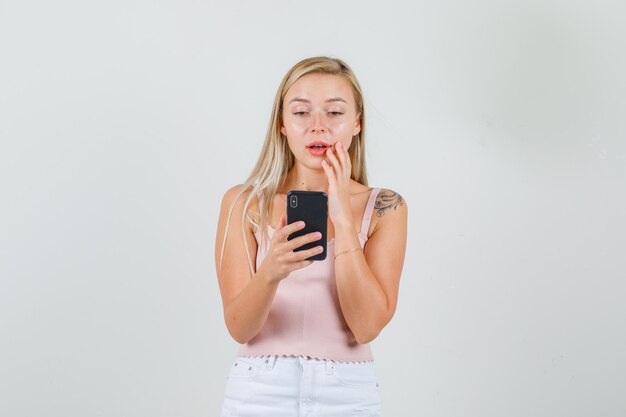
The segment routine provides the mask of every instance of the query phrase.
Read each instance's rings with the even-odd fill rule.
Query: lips
[[[324,147],[316,148],[312,147],[308,147],[307,150],[308,151],[310,155],[318,157],[324,157],[328,148]]]
[[[325,142],[321,141],[316,141],[311,143],[306,147],[308,148],[315,147],[313,146],[319,145],[323,146],[325,148],[330,148],[331,146],[331,145]]]

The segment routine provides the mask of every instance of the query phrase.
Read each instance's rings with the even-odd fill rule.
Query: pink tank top
[[[335,281],[334,264],[334,238],[327,242],[327,258],[322,261],[314,261],[311,265],[291,272],[288,277],[282,280],[278,287],[267,319],[261,331],[246,344],[241,344],[238,351],[238,356],[263,356],[267,355],[304,356],[320,359],[329,359],[344,362],[372,361],[373,357],[369,344],[359,344],[344,319],[341,310]],[[381,188],[374,188],[370,193],[358,235],[362,248],[365,244],[376,198]],[[257,271],[269,249],[269,242],[264,245],[260,244],[261,232],[257,228],[255,235],[258,246],[256,264]],[[269,237],[273,235],[274,229],[269,225]]]

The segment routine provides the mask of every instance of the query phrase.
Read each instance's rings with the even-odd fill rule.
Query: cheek
[[[291,134],[299,134],[303,131],[302,130],[307,128],[307,126],[303,121],[295,120],[284,120],[283,124],[287,132]]]
[[[290,135],[291,136],[287,136],[287,142],[289,147],[291,151],[294,155],[302,155],[307,153],[307,149],[305,148],[304,141],[300,140],[298,136]]]
[[[340,130],[351,130],[351,125],[345,120],[341,120],[343,121],[336,121],[336,123],[334,125],[335,129]]]

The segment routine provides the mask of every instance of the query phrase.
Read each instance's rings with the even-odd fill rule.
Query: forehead
[[[330,98],[341,97],[349,103],[353,102],[352,88],[349,82],[342,76],[330,74],[325,74],[313,73],[300,77],[287,91],[284,102],[288,104],[290,100],[296,97],[310,100],[314,103],[319,102],[321,103]]]

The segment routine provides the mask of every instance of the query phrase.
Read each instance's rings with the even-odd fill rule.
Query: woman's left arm
[[[407,236],[407,204],[400,195],[390,190],[382,189],[378,196],[375,211],[380,218],[376,228],[366,243],[363,251],[346,252],[335,259],[335,276],[340,304],[346,322],[352,331],[358,343],[367,343],[375,339],[392,318],[396,310],[400,279],[404,261]],[[335,254],[360,246],[360,242],[353,225],[335,228]],[[380,205],[381,198],[387,203]],[[396,203],[387,204],[391,201]]]
[[[327,152],[332,165],[322,164],[329,180],[329,211],[335,230],[335,277],[339,301],[344,318],[354,335],[358,343],[364,344],[374,340],[391,319],[396,310],[400,278],[404,261],[407,237],[407,226],[408,208],[405,200],[398,194],[390,190],[382,189],[377,197],[374,213],[380,218],[376,227],[366,244],[363,251],[352,251],[336,256],[343,251],[361,247],[351,214],[348,186],[351,172],[349,157],[346,150],[339,147],[336,158],[332,151]]]

